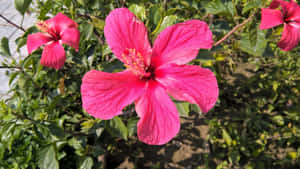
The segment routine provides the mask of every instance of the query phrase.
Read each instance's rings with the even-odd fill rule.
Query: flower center
[[[154,77],[154,72],[152,67],[146,65],[145,62],[144,57],[135,49],[125,49],[121,56],[121,60],[124,64],[127,69],[131,71],[142,79],[144,79],[146,80]]]
[[[45,33],[47,33],[51,36],[54,41],[57,41],[61,39],[59,33],[52,29],[51,29],[47,23],[43,21],[40,21],[36,23],[36,27],[41,31]]]

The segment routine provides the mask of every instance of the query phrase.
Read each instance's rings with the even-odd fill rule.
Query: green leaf
[[[23,37],[18,37],[15,41],[17,45],[17,50],[20,51],[20,48],[25,45],[26,45],[27,39],[27,37],[21,36]]]
[[[234,10],[235,12],[234,7],[232,1],[226,1],[224,4],[221,0],[217,0],[215,1],[211,1],[205,5],[205,10],[206,8],[207,13],[211,14],[215,14],[215,15],[219,14],[220,15],[229,16],[233,17],[234,15]]]
[[[72,138],[68,140],[68,144],[75,149],[78,153],[79,154],[84,151],[84,146],[81,144],[83,144],[83,140],[81,139],[80,141],[80,138],[72,137]]]
[[[56,154],[54,145],[48,145],[48,146],[43,148],[42,150],[38,152],[38,165],[40,168],[41,169],[59,169],[59,165],[58,160]]]
[[[3,159],[4,154],[6,149],[4,145],[0,142],[0,159]]]
[[[1,39],[0,53],[1,55],[6,56],[11,56],[10,50],[9,47],[9,43],[8,38],[4,37]]]
[[[232,139],[225,129],[222,129],[222,136],[226,143],[226,144],[230,146],[232,142]]]
[[[127,128],[121,119],[122,118],[120,118],[116,116],[117,117],[115,117],[111,120],[110,121],[110,128],[107,128],[110,133],[114,136],[117,137],[121,137],[126,140],[127,140],[128,132]]]
[[[266,30],[260,30],[258,26],[257,29],[252,30],[248,32],[242,33],[242,37],[240,41],[239,40],[240,49],[243,50],[243,51],[255,56],[262,56],[266,48],[267,44],[266,34]]]
[[[15,129],[16,125],[15,123],[6,123],[3,127],[1,132],[0,130],[1,136],[1,142],[5,143],[5,145],[8,145],[8,148],[11,152],[12,146],[12,144],[15,138],[13,137],[13,133]]]
[[[187,117],[189,116],[189,110],[190,112],[189,107],[189,103],[187,102],[175,101],[175,104],[180,115],[180,116]]]
[[[276,115],[278,116],[274,116],[272,119],[272,121],[276,123],[276,124],[280,126],[284,125],[284,118],[280,115]]]
[[[164,18],[156,34],[158,35],[158,34],[166,28],[176,23],[177,17],[176,15],[171,15],[164,17]]]
[[[144,20],[146,19],[146,15],[145,8],[146,7],[135,4],[133,4],[129,6],[129,10],[137,16],[137,18],[142,19],[140,20]]]
[[[87,6],[90,0],[77,0],[78,3],[84,6]]]
[[[32,1],[33,0],[15,0],[15,7],[23,16],[25,13],[28,9],[28,8],[30,5]]]
[[[177,17],[176,15],[172,15],[164,17],[162,21],[160,22],[152,33],[155,37],[158,36],[159,33],[169,26],[174,25],[172,24],[176,23]]]
[[[161,6],[157,5],[154,5],[150,8],[148,17],[147,17],[152,24],[150,25],[158,25],[159,21],[160,21],[162,16],[161,17],[161,13],[160,11],[162,10]]]
[[[15,78],[16,78],[19,73],[17,72],[15,72],[11,74],[10,77],[9,81],[9,85],[11,85],[11,84]]]
[[[202,113],[201,109],[200,108],[197,104],[191,104],[190,106],[190,110],[191,112]]]
[[[132,118],[130,118],[127,123],[128,135],[129,136],[133,136],[137,131],[137,125],[138,119]]]
[[[54,136],[63,138],[65,134],[64,135],[64,131],[63,128],[59,127],[56,123],[51,123],[48,127],[52,135],[54,135]]]
[[[93,166],[93,159],[90,157],[86,157],[82,162],[80,165],[79,169],[91,169]]]
[[[81,38],[86,40],[90,39],[93,33],[94,28],[92,24],[87,22],[83,22],[83,23],[79,25],[81,34]]]
[[[260,8],[261,6],[261,0],[254,0],[247,2],[247,3],[243,9],[242,12],[242,14],[244,14],[254,8]]]
[[[94,27],[99,33],[103,31],[103,29],[104,31],[105,21],[98,18],[94,16],[91,16],[92,22],[92,24]]]

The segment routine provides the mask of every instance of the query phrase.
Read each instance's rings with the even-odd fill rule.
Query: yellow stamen
[[[124,64],[126,68],[132,71],[133,73],[142,77],[146,75],[147,74],[146,69],[146,67],[143,56],[135,49],[126,49],[121,56],[121,60]]]
[[[46,33],[47,32],[49,31],[49,26],[46,22],[42,21],[40,21],[36,23],[36,27],[41,31]]]

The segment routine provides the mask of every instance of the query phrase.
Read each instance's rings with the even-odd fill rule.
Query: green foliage
[[[191,168],[296,168],[300,166],[300,129],[299,84],[300,46],[289,52],[283,52],[278,48],[276,43],[280,38],[282,27],[266,30],[258,29],[260,19],[259,8],[267,6],[270,1],[256,0],[249,1],[241,0],[229,1],[225,0],[203,1],[198,0],[146,1],[128,0],[124,4],[144,22],[148,30],[149,39],[153,43],[160,32],[171,25],[191,19],[199,19],[209,23],[214,36],[215,42],[222,38],[238,24],[255,14],[252,20],[238,29],[224,41],[210,50],[200,50],[198,56],[191,64],[209,68],[214,72],[218,80],[220,92],[219,99],[215,107],[211,111],[204,115],[198,106],[186,102],[174,101],[182,120],[187,120],[193,112],[198,114],[197,118],[205,118],[204,125],[209,127],[208,135],[201,139],[199,134],[194,139],[199,142],[208,141],[207,152],[192,155],[196,160],[191,164]],[[102,168],[107,163],[114,167],[116,161],[105,161],[106,158],[117,154],[119,160],[124,154],[130,156],[129,161],[134,161],[135,168],[146,168],[137,162],[143,158],[149,158],[144,146],[138,140],[136,135],[138,118],[132,105],[127,106],[123,111],[122,115],[109,120],[103,120],[95,119],[83,110],[80,92],[81,79],[85,73],[92,69],[100,70],[108,72],[117,72],[124,69],[123,64],[115,58],[105,41],[103,31],[105,23],[105,18],[113,8],[121,7],[124,1],[84,0],[47,0],[41,1],[15,0],[15,7],[22,15],[29,10],[37,15],[38,19],[45,20],[60,12],[67,15],[78,23],[81,35],[79,53],[69,46],[65,46],[67,61],[62,69],[56,70],[40,66],[41,48],[22,59],[18,60],[11,56],[7,38],[1,38],[1,55],[11,57],[3,59],[2,66],[15,68],[8,71],[10,88],[8,98],[0,100],[0,169],[15,168],[27,169],[42,168],[74,168],[87,169]],[[179,136],[187,132],[183,126],[178,137],[166,145],[156,149],[165,149],[155,153],[159,154],[159,158],[163,158],[162,152],[170,156],[174,155],[167,148],[190,143]],[[28,34],[36,32],[36,28],[32,26],[16,40],[17,50],[25,46]],[[152,168],[158,168],[165,167],[161,161],[152,161]],[[126,147],[135,153],[126,154]],[[188,131],[187,137],[192,137],[193,133]],[[155,151],[155,148],[148,146],[149,151]],[[146,156],[141,157],[141,152],[145,152]],[[181,165],[184,161],[179,161],[176,165]]]
[[[48,145],[39,152],[38,153],[38,164],[39,168],[44,169],[52,168],[53,169],[58,169],[59,167],[58,160],[56,156],[56,154],[55,147],[52,145]]]
[[[17,0],[13,1],[15,2],[15,8],[19,11],[21,15],[24,15],[25,13],[28,9],[32,1],[33,0]]]
[[[258,26],[256,29],[250,29],[248,33],[242,33],[240,43],[239,41],[240,49],[243,51],[255,56],[262,56],[266,48],[267,44],[266,34],[266,30],[260,30]]]
[[[11,56],[10,50],[9,47],[9,43],[7,37],[3,37],[1,40],[0,48],[1,46],[0,50],[0,54],[4,56]]]

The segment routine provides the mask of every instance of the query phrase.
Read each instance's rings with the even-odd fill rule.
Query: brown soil
[[[192,113],[189,117],[185,118],[181,118],[181,129],[178,135],[168,143],[164,145],[160,146],[155,146],[147,145],[137,140],[129,140],[129,142],[133,141],[133,144],[124,142],[119,144],[117,148],[118,151],[113,153],[107,157],[107,169],[113,169],[117,168],[120,169],[134,169],[135,167],[139,169],[159,169],[163,168],[168,169],[183,169],[196,168],[204,163],[203,158],[204,155],[209,153],[209,149],[207,139],[208,125],[204,121],[206,115],[200,115],[197,113]]]

